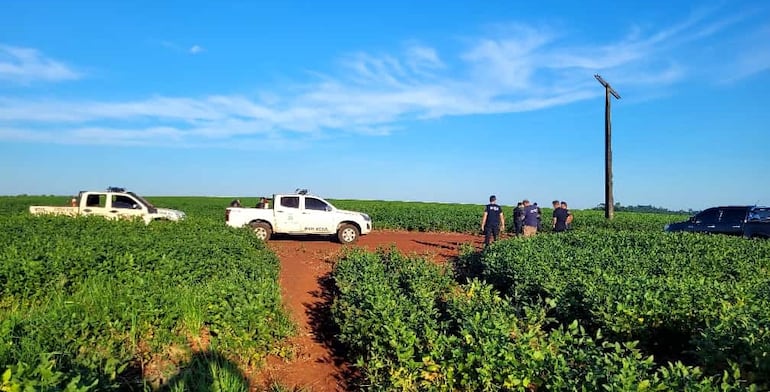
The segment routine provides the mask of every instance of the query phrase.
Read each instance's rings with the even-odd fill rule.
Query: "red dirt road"
[[[278,358],[269,358],[265,367],[256,378],[262,387],[275,383],[284,387],[314,391],[346,391],[345,372],[346,366],[340,359],[335,357],[326,340],[319,316],[328,304],[327,299],[323,298],[321,280],[332,270],[332,263],[345,247],[328,239],[284,237],[270,241],[270,246],[277,254],[281,263],[280,281],[284,303],[291,313],[299,328],[298,335],[290,340],[296,356],[289,362]],[[372,250],[382,247],[389,248],[393,245],[403,253],[421,255],[440,263],[457,256],[460,245],[470,243],[480,247],[482,240],[481,236],[453,233],[432,233],[389,231],[376,231],[360,238],[354,246]]]

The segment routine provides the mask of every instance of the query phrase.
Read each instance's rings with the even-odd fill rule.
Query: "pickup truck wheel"
[[[255,222],[250,225],[255,234],[257,238],[263,241],[269,240],[271,236],[271,230],[270,226],[266,223],[262,222]]]
[[[348,224],[342,224],[338,230],[337,235],[339,242],[343,244],[350,244],[355,242],[360,234],[358,229],[354,225]]]

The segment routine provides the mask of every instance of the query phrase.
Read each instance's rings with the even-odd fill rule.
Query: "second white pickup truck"
[[[163,220],[168,221],[178,221],[186,219],[186,214],[181,211],[164,208],[158,208],[142,197],[132,192],[127,192],[124,188],[110,187],[105,191],[81,191],[77,198],[73,198],[70,206],[29,206],[29,212],[34,215],[45,215],[43,214],[74,216],[85,215],[102,216],[112,219],[141,219],[147,224],[153,221]]]
[[[233,227],[240,227],[249,226],[260,240],[268,240],[273,233],[304,235],[310,234],[327,235],[335,235],[340,243],[347,244],[355,242],[360,235],[366,235],[372,231],[372,220],[366,213],[337,209],[332,204],[317,196],[300,193],[301,194],[277,194],[273,196],[273,208],[253,208],[231,207],[226,209],[226,224]]]

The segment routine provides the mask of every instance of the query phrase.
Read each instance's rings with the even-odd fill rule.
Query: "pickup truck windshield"
[[[142,197],[132,192],[126,192],[129,194],[133,196],[147,207],[150,209],[156,209],[156,207],[151,203]]]

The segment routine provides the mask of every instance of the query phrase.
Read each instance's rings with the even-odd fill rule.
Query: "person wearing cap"
[[[491,242],[496,241],[500,233],[500,227],[506,227],[502,207],[496,204],[496,195],[489,196],[489,204],[485,205],[485,210],[482,217],[481,228],[485,236],[484,245],[488,246]]]

